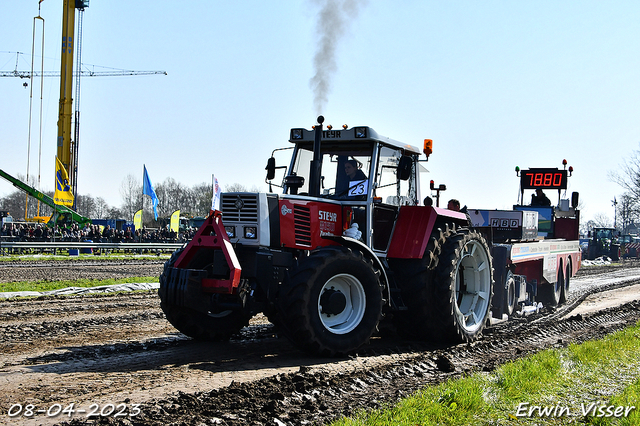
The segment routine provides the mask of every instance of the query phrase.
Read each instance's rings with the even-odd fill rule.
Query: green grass
[[[13,253],[0,255],[0,262],[13,262],[17,261],[26,262],[36,262],[62,260],[70,261],[107,261],[116,259],[121,260],[165,260],[170,258],[171,253],[144,253],[140,254],[134,253],[112,252],[99,254],[80,254],[77,256],[69,256],[67,251],[59,250],[57,254],[47,253],[27,253],[19,254]]]
[[[55,290],[70,287],[80,287],[85,288],[126,283],[147,283],[158,282],[159,277],[135,277],[119,279],[106,279],[104,280],[90,279],[56,281],[43,280],[35,281],[25,281],[6,283],[0,283],[0,292],[10,292],[33,291],[41,292]]]
[[[394,406],[384,409],[361,413],[354,417],[336,421],[333,425],[397,426],[456,425],[553,425],[578,424],[609,425],[640,425],[640,324],[596,341],[591,341],[561,349],[550,349],[513,362],[509,362],[490,373],[474,373],[468,376],[425,388]],[[627,412],[629,416],[611,416],[619,406],[623,407],[636,406]]]

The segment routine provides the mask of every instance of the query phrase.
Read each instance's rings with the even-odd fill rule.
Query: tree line
[[[120,188],[121,206],[110,206],[103,197],[97,196],[76,194],[76,210],[80,215],[93,219],[118,219],[133,220],[134,213],[142,208],[144,213],[144,223],[154,223],[153,212],[150,197],[142,194],[142,181],[130,173],[123,180]],[[212,182],[196,184],[190,187],[169,177],[153,187],[158,198],[158,218],[168,218],[175,210],[181,210],[181,216],[191,217],[206,216],[211,208],[212,198]],[[28,219],[37,216],[50,216],[53,212],[52,208],[31,197],[27,200],[27,193],[17,189],[4,197],[0,197],[0,210],[8,211],[15,220],[25,220],[25,206]],[[261,190],[255,186],[247,190],[243,185],[235,183],[224,186],[224,192],[245,191],[257,192]],[[27,183],[24,176],[19,174],[16,178],[36,188],[35,178],[30,178]],[[53,197],[53,191],[40,191],[46,195]]]
[[[616,227],[625,234],[629,226],[640,223],[640,149],[632,152],[615,171],[609,171],[609,179],[622,187],[626,192],[612,200],[615,211],[613,221],[607,214],[597,213],[591,219],[580,224],[580,231],[585,234],[594,227]],[[94,219],[123,219],[132,220],[134,213],[143,207],[145,224],[153,221],[152,208],[150,198],[142,195],[142,182],[130,173],[123,180],[120,189],[122,203],[119,207],[111,206],[101,196],[83,195],[76,195],[76,209],[79,214]],[[212,186],[210,182],[197,184],[190,187],[168,177],[154,188],[159,201],[158,210],[159,219],[168,217],[176,210],[181,210],[181,215],[188,217],[206,216],[211,208],[212,194]],[[27,217],[52,215],[52,209],[32,198],[27,202],[26,194],[20,190],[16,190],[5,197],[0,197],[0,210],[9,211],[16,220],[24,220],[25,206],[27,206]],[[224,192],[245,191],[258,192],[262,190],[255,186],[249,189],[237,183],[224,186]],[[29,185],[36,187],[35,178],[30,178]],[[52,198],[54,191],[41,191]],[[25,183],[25,176],[18,174],[18,178]]]

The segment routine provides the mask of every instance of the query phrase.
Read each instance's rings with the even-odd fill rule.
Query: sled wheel
[[[166,263],[160,279],[160,286],[159,293],[161,301],[161,307],[169,322],[182,333],[197,340],[212,341],[224,341],[228,339],[247,325],[251,316],[241,309],[234,310],[228,309],[217,311],[201,312],[183,306],[179,306],[167,300],[166,293],[168,275],[168,268],[172,268],[181,250],[175,253]],[[213,257],[210,251],[204,249],[199,251],[188,265],[187,269],[209,269],[210,261]],[[230,301],[239,302],[239,296],[226,296]],[[202,298],[211,298],[210,294],[202,293]]]
[[[380,273],[360,252],[344,247],[328,247],[314,251],[300,261],[299,265],[291,272],[280,293],[278,302],[280,322],[284,333],[296,346],[310,353],[323,356],[336,356],[351,353],[367,342],[377,327],[382,315],[383,287],[379,279]]]
[[[504,305],[505,313],[509,316],[513,315],[516,305],[516,293],[515,280],[511,271],[510,270],[507,274],[506,282],[504,292]]]
[[[557,279],[555,283],[550,283],[538,284],[538,291],[537,300],[542,302],[543,305],[556,306],[560,303],[561,299],[562,292],[565,284],[564,273],[562,269],[559,269]]]
[[[493,294],[493,272],[492,261],[486,241],[479,233],[462,229],[448,237],[443,245],[442,250],[434,278],[434,304],[430,307],[434,310],[433,321],[436,330],[435,337],[439,340],[455,342],[468,342],[477,339],[481,334],[488,320],[490,313],[491,301]]]
[[[560,303],[566,303],[568,296],[570,284],[571,270],[571,264],[568,262],[565,269],[564,280],[562,287],[560,298]]]

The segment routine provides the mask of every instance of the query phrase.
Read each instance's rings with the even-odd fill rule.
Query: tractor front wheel
[[[382,315],[383,287],[380,281],[380,271],[375,268],[372,262],[364,257],[362,253],[345,247],[328,247],[312,252],[300,261],[299,265],[290,274],[279,295],[278,306],[278,313],[283,332],[292,342],[303,350],[320,356],[336,356],[351,353],[366,343],[377,328]]]
[[[240,311],[232,310],[228,310],[218,313],[203,313],[186,308],[164,303],[160,303],[168,321],[180,332],[196,340],[211,341],[226,341],[234,334],[238,332],[247,325],[249,318]]]
[[[160,277],[160,288],[158,292],[161,300],[161,307],[168,320],[177,330],[186,335],[197,340],[214,341],[223,341],[228,339],[247,325],[251,316],[243,309],[229,309],[211,310],[204,312],[193,309],[178,302],[183,299],[182,294],[176,294],[187,289],[180,290],[175,282],[171,282],[171,276],[169,272],[182,250],[179,250],[173,254],[170,260],[165,263],[164,270]],[[199,269],[206,270],[210,269],[210,262],[213,257],[210,251],[202,249],[188,265],[188,269]],[[228,295],[226,301],[239,306],[242,304],[239,296]],[[212,298],[211,294],[202,293],[202,298]]]

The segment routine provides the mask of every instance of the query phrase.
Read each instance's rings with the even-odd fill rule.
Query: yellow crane
[[[79,114],[80,76],[115,76],[168,74],[164,71],[147,71],[113,70],[104,72],[86,71],[81,70],[82,17],[85,9],[89,6],[89,0],[63,0],[63,10],[61,52],[61,65],[60,72],[42,71],[18,71],[16,62],[16,70],[8,72],[0,72],[0,77],[12,77],[27,78],[60,76],[60,94],[58,118],[57,149],[57,157],[68,172],[69,182],[73,194],[77,194],[77,176],[79,132]],[[71,137],[73,113],[73,76],[74,47],[77,51],[77,64],[75,94],[76,98],[75,109],[75,127],[74,138]],[[76,9],[79,9],[77,37],[74,37],[76,16]]]
[[[73,101],[72,97],[73,91],[73,70],[75,27],[75,10],[76,8],[83,12],[88,5],[89,0],[63,0],[62,42],[61,49],[60,90],[60,95],[58,119],[57,150],[57,156],[65,168],[68,172],[70,185],[74,194],[76,193],[77,185],[77,156],[75,155],[77,151],[72,144],[71,133],[71,127],[73,112]],[[75,42],[81,43],[80,39]]]

